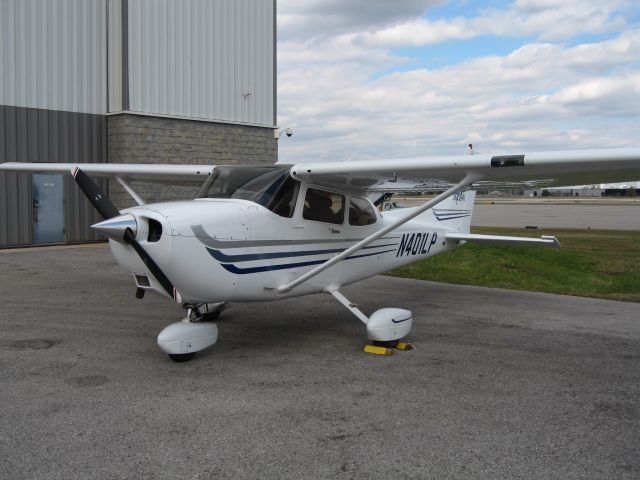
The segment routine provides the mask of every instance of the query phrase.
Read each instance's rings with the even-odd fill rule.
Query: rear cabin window
[[[374,208],[370,202],[363,198],[351,197],[350,201],[349,216],[349,224],[355,226],[364,226],[376,223],[377,217]]]
[[[303,219],[320,222],[336,224],[342,224],[344,220],[344,215],[345,197],[342,195],[312,188],[308,188],[306,192],[303,213]]]

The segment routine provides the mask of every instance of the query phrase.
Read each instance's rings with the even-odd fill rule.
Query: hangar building
[[[1,0],[0,13],[0,162],[133,163],[201,163],[205,164],[268,163],[277,162],[276,117],[276,51],[275,0]],[[102,239],[88,227],[100,219],[69,175],[40,175],[0,173],[0,247],[85,241]],[[139,183],[135,188],[146,201],[155,201],[187,194],[182,190]],[[132,204],[129,197],[115,181],[103,186],[119,208]]]

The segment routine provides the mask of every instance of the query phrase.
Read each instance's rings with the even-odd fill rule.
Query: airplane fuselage
[[[446,232],[452,230],[439,222],[431,211],[412,220],[287,293],[278,293],[275,289],[322,263],[392,222],[400,215],[408,213],[411,209],[400,209],[382,214],[375,210],[376,222],[369,225],[351,225],[347,217],[342,223],[330,223],[305,219],[303,215],[304,202],[298,202],[291,218],[279,216],[261,205],[247,200],[204,198],[188,201],[152,204],[131,208],[124,211],[133,215],[138,223],[136,238],[160,266],[178,290],[182,301],[193,304],[238,301],[264,301],[321,292],[330,287],[339,287],[416,261],[455,248],[458,242],[446,242]],[[138,287],[166,294],[130,246],[110,239],[111,252],[121,266],[134,274]]]

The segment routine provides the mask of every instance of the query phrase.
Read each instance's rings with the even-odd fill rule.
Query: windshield
[[[293,179],[289,174],[290,166],[241,166],[235,167],[221,166],[214,169],[214,179],[206,195],[209,198],[232,198],[248,200],[259,204],[281,216],[290,218],[293,214],[299,186],[299,182]]]

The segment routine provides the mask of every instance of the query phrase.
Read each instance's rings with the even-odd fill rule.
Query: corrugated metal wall
[[[2,0],[0,6],[0,105],[88,113],[104,113],[128,109],[121,104],[121,83],[114,80],[122,74],[128,79],[129,109],[136,112],[210,119],[264,126],[275,126],[275,0]],[[122,7],[126,10],[124,32],[127,45],[120,45]],[[118,50],[126,47],[128,71],[121,72],[121,56]],[[107,81],[107,51],[109,59],[111,83]],[[110,32],[107,48],[107,28]],[[111,92],[107,94],[108,82]]]
[[[143,113],[206,119],[268,127],[275,126],[275,0],[0,0],[0,162],[107,162],[107,113],[130,110]],[[31,244],[33,239],[32,175],[2,173],[0,177],[0,247]],[[100,219],[72,180],[65,179],[65,241],[80,241],[100,238],[88,226]],[[131,151],[139,152],[145,149],[139,146]]]
[[[17,1],[3,0],[0,5],[0,105],[89,113],[106,113],[106,25],[105,18],[107,5],[104,0],[21,0]]]
[[[107,50],[108,58],[108,112],[118,112],[122,111],[122,86],[123,84],[122,57],[122,0],[107,0],[108,17],[107,15],[108,30],[107,34],[108,40]]]
[[[0,162],[107,162],[106,126],[107,92],[107,2],[103,0],[1,0],[0,6]],[[28,174],[8,174],[0,174],[0,246],[30,245],[33,240],[32,176]],[[70,242],[102,239],[88,227],[100,218],[73,181],[66,177],[64,181],[65,208],[65,241]]]
[[[274,31],[275,0],[128,0],[129,89],[130,107],[131,111],[219,120],[267,126],[275,126],[274,64],[275,60]]]
[[[102,115],[84,114],[6,106],[0,106],[0,164],[7,161],[30,162],[100,163],[106,162],[106,117]],[[32,244],[33,219],[31,174],[1,173],[0,174],[0,247]],[[69,176],[65,181],[65,241],[70,242],[103,239],[90,229],[90,225],[99,221],[100,217]],[[106,182],[102,182],[102,188],[106,190]]]
[[[32,232],[33,220],[31,198],[31,175],[11,173],[0,173],[0,209],[0,247],[9,246],[25,245],[32,243]]]
[[[106,162],[107,56],[107,2],[103,0],[1,0],[0,6],[0,161],[37,162]],[[31,244],[33,239],[32,175],[4,173],[0,175],[0,246],[14,246]],[[65,242],[102,239],[88,227],[99,220],[99,216],[73,182],[67,177],[64,184],[65,204]]]

